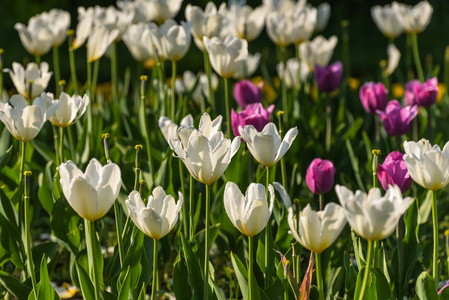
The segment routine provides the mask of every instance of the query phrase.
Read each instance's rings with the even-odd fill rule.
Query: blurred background
[[[375,5],[384,5],[392,1],[349,0],[323,1],[312,0],[308,2],[315,7],[324,2],[328,2],[331,6],[331,14],[328,26],[321,34],[328,39],[332,34],[338,37],[339,41],[331,61],[342,60],[343,43],[342,36],[343,30],[342,21],[347,20],[348,44],[350,71],[350,76],[356,78],[362,82],[370,80],[380,80],[379,71],[379,62],[383,59],[387,59],[387,40],[376,27],[370,15],[370,8]],[[29,18],[36,14],[55,8],[63,9],[70,12],[72,19],[72,29],[76,29],[77,19],[77,8],[98,5],[106,7],[117,3],[115,1],[99,0],[92,1],[86,0],[1,0],[2,6],[0,13],[0,47],[5,51],[2,55],[3,63],[3,68],[11,68],[13,61],[24,63],[35,59],[27,53],[21,43],[17,32],[14,28],[14,24],[19,23],[27,24]],[[437,66],[441,67],[438,75],[440,83],[443,79],[444,53],[449,40],[449,1],[443,0],[429,0],[434,9],[430,24],[424,32],[418,35],[419,49],[424,70],[428,78]],[[265,31],[254,41],[249,44],[250,53],[261,52],[270,74],[276,75],[275,67],[276,61],[271,58],[276,56],[276,47],[270,40]],[[186,57],[179,62],[178,74],[188,69],[195,72],[203,69],[203,56],[193,43]],[[135,63],[124,43],[120,42],[118,46],[118,58],[119,70],[123,70],[127,66],[135,67]],[[61,78],[68,80],[70,75],[68,57],[67,42],[60,47]],[[394,42],[402,54],[399,71],[393,74],[392,82],[400,81],[401,68],[404,69],[405,49],[405,33]],[[74,52],[77,60],[77,71],[80,80],[85,82],[85,46]],[[185,20],[184,11],[188,3],[205,8],[207,0],[192,1],[184,0],[180,12],[176,17],[178,21]],[[109,62],[100,63],[99,83],[110,79],[109,68]],[[6,89],[13,89],[9,76],[4,76],[4,82]],[[42,57],[42,61],[48,61],[52,70],[52,58],[50,53]],[[254,1],[250,0],[246,3],[254,7],[260,5],[262,1]],[[293,46],[287,50],[290,57],[294,56],[294,50]],[[419,1],[401,1],[406,4],[415,5]],[[109,60],[106,56],[100,60]],[[260,69],[254,75],[260,75]],[[50,84],[49,91],[54,90]],[[223,1],[212,1],[219,4]]]

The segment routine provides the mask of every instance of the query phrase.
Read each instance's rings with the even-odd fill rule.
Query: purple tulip
[[[388,101],[387,97],[388,91],[385,87],[383,83],[366,82],[359,90],[359,96],[362,104],[364,108],[368,113],[372,114],[376,114],[376,111],[384,111],[386,107]]]
[[[236,101],[239,106],[243,109],[245,109],[247,105],[257,103],[262,103],[262,91],[263,82],[257,86],[251,81],[247,80],[243,80],[236,83],[234,87],[233,94]]]
[[[398,136],[406,134],[410,129],[411,125],[411,121],[415,118],[418,113],[418,105],[408,106],[404,108],[400,104],[397,100],[393,100],[388,103],[386,108],[384,112],[378,110],[377,112],[383,122],[384,127],[389,136]]]
[[[334,175],[336,170],[332,162],[328,160],[324,160],[317,158],[312,161],[307,170],[306,177],[306,182],[310,190],[315,194],[323,194],[327,192],[332,188],[334,181]]]
[[[322,92],[330,93],[336,90],[339,86],[341,82],[343,74],[343,67],[342,62],[338,61],[330,65],[326,66],[315,65],[315,69],[314,76],[318,86],[318,89]]]
[[[403,154],[397,151],[392,151],[386,158],[383,164],[378,164],[378,178],[381,183],[384,190],[388,190],[388,185],[398,185],[402,193],[404,193],[410,189],[413,180],[410,176],[405,162],[403,158]]]
[[[436,102],[438,94],[438,81],[436,77],[434,77],[421,84],[418,80],[411,80],[405,84],[405,96],[406,104],[409,105],[417,104],[419,106],[426,107],[430,107]]]
[[[274,110],[274,105],[270,105],[267,109],[264,109],[261,103],[257,103],[253,104],[249,104],[244,110],[239,113],[236,113],[233,108],[231,111],[231,122],[233,131],[235,136],[241,136],[238,129],[240,125],[243,129],[247,125],[253,125],[257,131],[261,132],[267,123],[268,125],[270,116]]]

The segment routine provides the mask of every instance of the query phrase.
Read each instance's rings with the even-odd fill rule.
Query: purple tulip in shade
[[[411,125],[411,121],[415,118],[418,113],[418,105],[408,106],[404,108],[400,104],[397,100],[393,100],[388,103],[386,108],[384,112],[378,110],[377,112],[382,120],[385,129],[388,135],[393,136],[400,136],[406,134],[410,129]]]
[[[332,162],[328,160],[324,160],[317,158],[312,161],[307,170],[306,177],[306,182],[310,190],[315,194],[323,194],[328,192],[332,188],[334,181],[334,175],[336,170]]]
[[[326,66],[315,65],[315,69],[314,76],[318,86],[318,89],[322,92],[330,93],[336,90],[339,86],[341,82],[343,74],[343,67],[342,62],[338,61],[330,65]]]
[[[421,84],[418,80],[411,80],[405,84],[405,96],[406,104],[409,105],[417,104],[419,106],[426,107],[430,107],[436,102],[438,94],[438,81],[436,77],[434,77]]]
[[[261,103],[257,103],[253,104],[249,104],[244,110],[239,113],[236,113],[233,108],[231,111],[231,122],[233,131],[235,136],[241,136],[238,129],[240,125],[243,129],[247,125],[253,125],[257,131],[261,132],[267,123],[268,125],[270,116],[274,110],[274,105],[269,106],[267,109],[264,109]]]
[[[386,107],[388,101],[387,97],[388,91],[385,87],[383,83],[366,82],[359,90],[359,94],[360,100],[364,108],[368,113],[372,114],[376,114],[377,110],[384,111]]]
[[[235,99],[237,103],[241,108],[245,109],[247,105],[257,103],[262,103],[262,91],[263,82],[257,86],[251,81],[247,80],[243,80],[236,83],[233,90],[233,94]]]
[[[381,184],[383,188],[387,191],[389,185],[398,185],[398,186],[403,194],[410,189],[413,180],[410,176],[405,162],[403,159],[403,154],[397,151],[392,151],[386,158],[383,164],[378,164],[378,177]]]

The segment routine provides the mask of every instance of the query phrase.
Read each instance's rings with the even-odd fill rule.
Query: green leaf
[[[184,256],[186,260],[186,263],[188,274],[187,280],[191,288],[193,294],[191,299],[204,299],[203,294],[203,286],[204,282],[202,274],[200,265],[197,259],[188,242],[182,234],[181,235],[182,247]]]
[[[81,291],[84,299],[95,299],[95,294],[94,287],[90,278],[88,274],[84,268],[76,261],[75,260],[76,269],[78,274],[78,278],[80,286]]]
[[[238,257],[235,253],[231,253],[231,259],[235,274],[236,274],[237,280],[244,300],[247,300],[247,294],[248,284],[247,280],[248,274],[246,269]]]
[[[419,223],[422,224],[426,223],[428,221],[431,211],[431,203],[432,193],[429,189],[429,191],[426,191],[426,196],[424,200],[421,204],[419,208]]]
[[[11,276],[7,273],[2,271],[0,271],[0,281],[1,285],[7,289],[12,295],[18,299],[27,299],[29,294],[32,290],[30,287],[24,284],[15,277]]]
[[[134,290],[137,286],[138,282],[142,269],[141,263],[142,250],[144,239],[144,234],[138,229],[136,236],[133,242],[128,250],[124,259],[118,282],[117,283],[117,289],[120,295],[121,290],[127,276],[129,276],[129,283],[130,287]]]
[[[28,300],[36,300],[38,299],[41,300],[54,300],[59,299],[58,295],[51,285],[48,273],[47,264],[47,260],[45,255],[44,253],[40,266],[40,282],[37,284],[36,289],[36,293],[32,290],[29,295]],[[35,294],[37,294],[37,298],[36,299]]]
[[[137,300],[146,300],[146,285],[144,284],[142,284],[142,289],[141,289]]]
[[[57,262],[58,256],[59,258],[59,253],[58,251],[59,247],[58,243],[52,242],[44,242],[46,243],[39,244],[33,247],[32,251],[32,255],[34,263],[37,266],[44,255],[46,257],[50,259],[50,261],[47,265],[47,271],[48,269],[51,273]]]
[[[80,227],[81,219],[64,198],[62,198],[56,202],[53,208],[52,212],[50,216],[50,225],[52,230],[52,234],[62,241],[69,251],[77,256],[79,251],[78,249],[80,245],[81,239]]]
[[[383,273],[377,268],[370,268],[369,277],[367,281],[367,284],[363,300],[368,299],[366,300],[377,299],[391,299],[392,295],[391,289],[389,284]],[[361,268],[358,275],[357,280],[354,299],[359,299],[363,281],[363,278],[365,274],[366,266]]]
[[[346,273],[345,278],[345,289],[346,293],[348,296],[353,298],[354,293],[357,279],[357,273],[356,268],[352,262],[352,258],[350,256],[347,252],[345,252],[344,259],[344,265]]]
[[[128,300],[130,296],[130,291],[131,291],[130,287],[131,279],[130,271],[131,267],[132,266],[128,265],[127,271],[122,284],[117,300]]]
[[[420,274],[420,275],[417,279],[415,288],[417,296],[422,300],[435,300],[439,299],[438,293],[437,292],[435,283],[432,277],[425,271]]]
[[[191,300],[192,296],[189,284],[186,280],[188,277],[188,272],[185,260],[180,252],[178,255],[177,261],[174,266],[173,275],[173,286],[176,299],[181,300]]]

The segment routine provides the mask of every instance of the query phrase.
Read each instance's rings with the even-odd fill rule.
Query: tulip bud
[[[236,83],[233,90],[233,94],[236,101],[239,106],[244,109],[250,104],[258,103],[262,103],[262,85],[264,84],[256,86],[252,81],[248,80],[243,80]]]
[[[332,188],[334,181],[334,175],[336,170],[332,162],[328,160],[323,160],[319,158],[315,158],[309,166],[307,170],[306,177],[306,181],[309,188],[314,194],[323,194],[328,192]]]
[[[402,193],[404,193],[410,189],[412,183],[412,179],[407,169],[406,163],[403,159],[403,154],[396,151],[392,151],[386,158],[383,164],[378,164],[378,177],[384,190],[387,190],[389,185],[398,185]]]
[[[341,82],[343,74],[343,67],[342,62],[338,61],[333,64],[323,67],[319,65],[315,64],[315,69],[314,76],[318,86],[318,89],[322,92],[330,93],[336,90],[339,86]]]
[[[415,118],[418,113],[418,109],[417,105],[409,106],[403,108],[400,103],[396,100],[391,100],[388,104],[384,112],[378,110],[377,112],[382,120],[384,127],[388,135],[393,136],[398,136],[402,135],[407,134],[411,127],[411,121]]]
[[[376,114],[376,110],[384,111],[386,107],[388,101],[387,97],[388,91],[382,83],[366,82],[359,90],[359,94],[360,100],[364,108],[368,113],[372,114]]]

